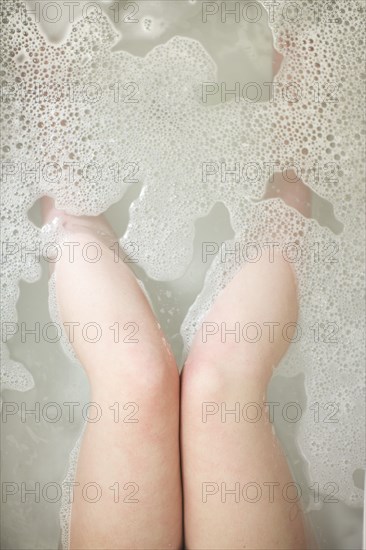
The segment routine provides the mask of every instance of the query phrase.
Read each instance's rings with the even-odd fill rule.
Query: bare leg
[[[290,266],[278,254],[272,264],[264,259],[244,267],[218,297],[205,322],[215,323],[219,330],[204,343],[202,329],[198,333],[183,371],[182,392],[182,459],[183,467],[185,540],[187,549],[298,549],[305,548],[301,511],[290,501],[297,497],[291,489],[284,497],[282,492],[292,480],[285,458],[273,433],[264,404],[267,384],[273,369],[287,349],[289,343],[281,337],[283,325],[297,320],[297,301],[295,280]],[[241,336],[238,342],[233,334],[224,335],[225,328],[232,330],[237,321],[241,330],[248,323],[256,323],[261,327],[262,336],[257,343],[250,343]],[[266,329],[265,322],[276,322],[280,324],[271,344]],[[244,417],[242,412],[249,402],[253,404]],[[247,421],[248,417],[259,419],[255,422]],[[293,336],[289,330],[288,340]],[[224,412],[237,410],[234,414]],[[216,325],[210,325],[211,332]]]
[[[295,277],[291,267],[279,254],[275,254],[274,263],[263,257],[259,262],[245,265],[219,296],[197,335],[182,374],[181,423],[182,468],[183,472],[185,541],[187,549],[292,549],[305,549],[305,537],[301,510],[297,505],[293,482],[286,460],[272,430],[265,404],[267,386],[274,368],[286,351],[292,336],[291,329],[283,339],[282,329],[286,324],[296,322],[298,309]],[[311,199],[309,189],[300,181],[289,183],[280,174],[276,174],[274,180],[267,185],[266,198],[281,197],[288,205],[298,209],[308,218],[311,214]],[[242,330],[248,324],[259,325],[262,335],[257,343],[247,342],[254,332],[244,340]],[[270,342],[268,323],[279,323]],[[225,334],[226,329],[232,331],[236,323],[239,328],[239,338],[233,334]],[[279,59],[277,55],[276,72],[279,67]],[[207,331],[217,332],[207,337]]]
[[[54,211],[51,200],[44,198],[43,207],[46,222],[58,214],[67,222],[71,235],[69,241],[81,243],[75,250],[75,262],[69,261],[68,249],[63,245],[63,257],[56,265],[56,291],[62,322],[80,323],[75,329],[73,346],[90,380],[91,400],[99,405],[103,415],[98,422],[87,424],[77,467],[75,497],[72,511],[71,532],[71,549],[178,549],[181,543],[181,491],[179,449],[179,378],[177,368],[147,301],[131,271],[121,259],[116,262],[114,255],[98,234],[98,229],[113,235],[111,229],[102,217],[73,217]],[[96,263],[87,262],[80,252],[85,243],[96,242],[102,247],[102,258]],[[103,333],[95,344],[85,340],[80,329],[91,322],[97,323]],[[94,503],[86,502],[97,494],[93,486],[85,493],[87,483],[99,484],[102,492],[100,500]],[[120,419],[116,422],[116,409],[115,402],[119,404]],[[87,339],[92,339],[96,333],[91,329]]]

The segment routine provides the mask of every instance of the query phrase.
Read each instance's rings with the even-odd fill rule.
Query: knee
[[[230,394],[244,395],[254,393],[259,396],[264,395],[273,371],[259,361],[253,362],[246,361],[245,358],[239,362],[225,362],[223,357],[218,357],[216,360],[211,357],[209,361],[203,356],[195,353],[185,364],[182,375],[184,391],[188,392],[193,399],[195,395],[199,395],[201,399],[215,399],[219,400]]]
[[[179,374],[175,362],[169,357],[163,355],[150,358],[146,356],[127,360],[115,365],[109,365],[108,370],[101,371],[96,369],[89,377],[92,394],[107,396],[109,400],[113,399],[120,401],[136,402],[139,407],[157,412],[164,407],[173,399],[178,399],[179,385]]]
[[[143,400],[146,402],[153,400],[157,405],[167,399],[171,393],[179,390],[179,374],[176,364],[168,358],[165,357],[161,358],[154,358],[150,360],[139,362],[126,372],[126,376],[129,387],[134,388],[137,393],[142,396]]]

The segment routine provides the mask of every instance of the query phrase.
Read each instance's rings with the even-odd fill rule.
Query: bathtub
[[[20,329],[8,342],[10,359],[27,367],[35,384],[22,393],[11,388],[4,389],[5,414],[2,424],[2,479],[7,483],[2,502],[2,549],[56,549],[60,547],[60,496],[53,486],[46,497],[37,491],[36,483],[43,487],[51,481],[61,485],[67,473],[69,456],[81,432],[84,421],[84,406],[90,399],[85,373],[64,351],[61,345],[29,334],[24,338]],[[206,17],[208,24],[215,16],[216,26],[202,24],[202,16],[197,20],[197,2],[193,0],[167,0],[164,14],[159,2],[117,2],[99,0],[100,9],[109,16],[115,28],[123,33],[115,47],[143,57],[156,46],[178,35],[201,41],[218,66],[220,80],[232,85],[239,80],[247,82],[266,82],[272,80],[272,52],[273,36],[266,16],[254,24],[249,20],[242,22],[244,32],[223,47],[212,30],[220,27],[220,39],[225,34],[221,18],[221,3],[206,3]],[[191,257],[178,277],[158,280],[139,263],[130,265],[143,284],[159,321],[171,345],[180,367],[185,359],[185,344],[180,329],[185,318],[204,286],[206,276],[216,255],[211,255],[206,263],[202,262],[202,247],[209,242],[222,243],[233,239],[235,232],[232,226],[230,212],[223,202],[217,201],[209,211],[195,220]],[[303,454],[297,442],[299,423],[289,421],[283,416],[275,419],[276,431],[286,452],[295,479],[304,488],[305,516],[319,549],[345,550],[366,548],[363,511],[359,501],[327,500],[332,487],[324,489],[310,473],[311,463]],[[52,321],[48,305],[48,265],[41,259],[38,272],[32,281],[20,280],[17,304],[17,323],[32,327],[38,322],[43,326]],[[290,377],[279,372],[271,381],[267,398],[283,407],[289,402],[296,402],[304,412],[309,405],[302,371]],[[129,186],[123,196],[107,208],[106,215],[119,237],[123,238],[131,218],[131,206],[138,201],[142,187],[141,182]],[[61,44],[70,28],[69,15],[62,1],[58,0],[61,18],[57,21],[55,8],[51,6],[47,19],[40,11],[39,25],[43,34],[54,44]],[[341,224],[333,210],[331,202],[323,198],[320,193],[313,193],[312,218],[335,235],[341,233]],[[28,217],[35,228],[42,225],[39,204],[29,204]],[[364,471],[358,467],[353,477],[355,487],[361,492],[364,484]],[[136,26],[126,26],[125,16],[140,18]],[[72,421],[65,403],[77,403]],[[40,2],[28,1],[27,7],[37,13]],[[54,403],[62,405],[60,417],[56,421]],[[270,96],[268,86],[260,101],[269,101]],[[81,6],[77,6],[75,18],[82,16]],[[138,16],[134,14],[134,4],[139,6]],[[355,441],[347,441],[345,445],[353,446]],[[236,33],[237,27],[230,26],[231,32]],[[247,16],[253,18],[253,12],[246,11]]]

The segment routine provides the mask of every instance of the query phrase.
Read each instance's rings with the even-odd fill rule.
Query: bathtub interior
[[[77,402],[73,423],[66,415],[58,422],[38,422],[30,415],[26,422],[19,422],[19,415],[10,415],[2,425],[2,479],[31,487],[35,481],[45,484],[51,480],[61,484],[67,471],[69,455],[82,428],[82,406],[89,401],[88,383],[82,369],[64,351],[60,343],[22,341],[18,333],[7,342],[11,359],[26,366],[34,379],[34,387],[24,392],[6,389],[2,400],[32,409],[35,404]],[[163,2],[138,2],[142,23],[134,27],[113,23],[123,35],[114,47],[141,56],[177,35],[199,40],[218,66],[218,81],[225,81],[229,87],[238,81],[251,82],[271,82],[273,34],[265,17],[255,25],[247,23],[222,25],[217,18],[205,25],[201,23],[199,2],[167,0]],[[181,327],[191,307],[205,286],[205,278],[215,258],[202,263],[202,243],[214,241],[220,243],[233,239],[235,235],[230,211],[223,202],[217,200],[205,214],[195,219],[191,258],[183,267],[179,276],[166,279],[153,277],[139,263],[130,265],[144,285],[158,319],[170,343],[180,367],[184,361],[185,351]],[[311,488],[316,481],[310,474],[311,455],[306,457],[297,444],[299,425],[276,416],[275,427],[286,453],[296,481],[305,489],[303,494],[307,517],[320,549],[356,549],[362,546],[362,509],[359,503],[315,501]],[[19,495],[8,498],[2,506],[2,547],[10,549],[57,549],[60,543],[60,502],[34,501],[31,494],[23,503]],[[20,281],[17,308],[18,321],[31,326],[38,321],[42,325],[52,321],[48,306],[48,265],[42,260],[40,278],[34,282]],[[289,402],[297,402],[305,411],[311,399],[306,390],[304,372],[295,371],[293,376],[280,372],[273,377],[268,393],[269,401],[280,403],[280,408]],[[131,217],[131,206],[138,201],[144,186],[143,182],[130,186],[122,197],[106,209],[106,215],[120,238],[126,233]],[[330,202],[314,191],[312,215],[319,225],[327,227],[332,234],[342,233],[341,227]],[[58,25],[41,22],[42,32],[51,43],[61,43],[70,28],[66,20]],[[37,201],[27,213],[34,226],[41,226],[39,205]],[[359,467],[352,476],[355,487],[363,489],[363,471]],[[99,2],[106,14],[114,3],[110,2]],[[336,481],[338,456],[334,456],[334,477]],[[345,445],[353,445],[354,441],[345,441]]]

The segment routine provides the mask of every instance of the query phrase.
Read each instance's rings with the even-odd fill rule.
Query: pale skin
[[[77,218],[55,210],[52,199],[41,199],[45,224],[58,215],[66,224],[72,241],[82,244],[96,242],[101,246],[103,254],[97,263],[89,263],[76,251],[73,263],[64,245],[62,259],[54,264],[58,305],[62,322],[78,322],[82,326],[92,321],[98,323],[103,330],[99,342],[89,343],[76,330],[73,347],[90,381],[91,401],[98,403],[103,412],[100,422],[87,424],[82,443],[75,480],[82,487],[91,482],[98,483],[102,490],[102,498],[96,503],[88,503],[77,486],[72,508],[70,548],[74,550],[89,549],[173,549],[306,549],[302,510],[276,492],[271,503],[264,489],[271,483],[281,488],[293,481],[287,462],[274,434],[264,406],[267,386],[273,371],[287,350],[289,342],[276,332],[272,342],[265,338],[253,343],[228,337],[224,343],[221,330],[203,342],[202,328],[198,331],[180,377],[177,366],[151,309],[128,264],[117,259],[97,230],[102,230],[116,243],[113,231],[102,216]],[[265,256],[258,262],[245,265],[221,293],[204,321],[232,328],[234,324],[277,322],[282,326],[298,319],[297,285],[293,268],[280,254],[276,254],[272,263]],[[223,423],[220,413],[208,415],[203,423],[203,403],[226,404],[227,409],[250,402],[256,402],[264,411],[259,422],[235,421],[232,414]],[[267,197],[280,196],[290,205],[301,201],[306,215],[308,195],[303,185],[295,188],[277,179],[267,189]],[[239,482],[239,491],[247,482],[254,482],[262,488],[264,496],[254,504],[232,493]],[[137,342],[124,342],[124,332],[117,343],[110,327],[117,322],[121,328],[131,323],[138,327]],[[139,422],[116,421],[110,408],[116,402],[129,407],[120,415],[125,418],[131,413]],[[116,491],[109,489],[119,483],[119,497],[115,503]]]

